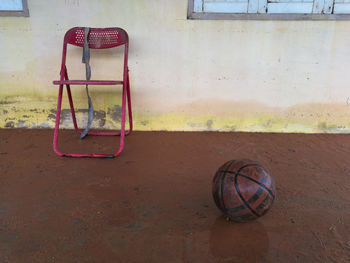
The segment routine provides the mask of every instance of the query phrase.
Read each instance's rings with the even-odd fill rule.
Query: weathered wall
[[[187,0],[119,0],[113,1],[71,0],[53,1],[30,0],[29,4],[30,18],[18,18],[0,17],[0,127],[53,127],[57,92],[57,87],[52,85],[52,79],[58,79],[63,36],[68,29],[74,26],[107,27],[116,25],[127,30],[130,38],[130,66],[133,105],[135,116],[135,128],[139,130],[195,130],[301,132],[348,132],[350,128],[350,78],[346,78],[350,72],[350,22],[342,21],[200,21],[186,20]],[[96,111],[95,126],[107,128],[115,128],[120,117],[120,93],[114,95],[112,88],[92,88],[91,93]],[[92,53],[92,78],[113,78],[116,73],[120,76],[120,66],[114,61],[121,62],[120,52],[101,51]],[[81,50],[71,47],[68,66],[72,78],[84,78],[84,66],[81,62]],[[74,96],[77,100],[78,114],[85,124],[87,101],[83,88],[74,87]],[[71,127],[67,102],[63,106],[63,126]]]

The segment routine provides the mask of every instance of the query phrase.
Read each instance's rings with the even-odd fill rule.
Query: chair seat
[[[88,80],[90,81],[84,80],[57,80],[52,83],[55,85],[122,85],[123,83],[123,81],[105,80]]]

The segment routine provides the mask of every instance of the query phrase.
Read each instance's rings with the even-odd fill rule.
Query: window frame
[[[29,11],[28,7],[27,0],[22,0],[22,4],[23,10],[13,10],[15,11],[7,10],[0,10],[0,17],[19,17],[29,17]]]
[[[196,20],[327,20],[350,20],[350,14],[297,14],[287,13],[277,14],[273,14],[265,13],[267,14],[247,13],[225,13],[203,12],[194,12],[194,0],[188,0],[188,10],[187,19]]]

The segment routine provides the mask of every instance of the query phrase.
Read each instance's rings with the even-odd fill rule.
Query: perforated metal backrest
[[[89,47],[93,49],[103,49],[115,47],[121,45],[128,43],[128,36],[125,30],[118,28],[114,27],[112,28],[90,28],[90,32],[88,38]],[[84,27],[75,27],[66,32],[64,40],[64,44],[69,44],[81,47],[85,46],[84,45]]]

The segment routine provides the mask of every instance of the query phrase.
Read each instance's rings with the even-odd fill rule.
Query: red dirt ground
[[[0,130],[0,262],[99,262],[280,262],[350,262],[350,135],[310,135],[294,134],[135,132],[126,139],[126,147],[121,156],[115,159],[77,159],[58,157],[52,149],[53,130],[9,130]],[[248,223],[227,222],[216,207],[211,197],[211,182],[217,168],[227,160],[245,158],[258,161],[271,171],[277,185],[277,197],[271,211],[258,220]],[[93,151],[112,152],[118,145],[117,138],[89,137],[81,141],[73,131],[64,131],[60,138],[61,150],[77,149],[84,150],[89,148]]]

